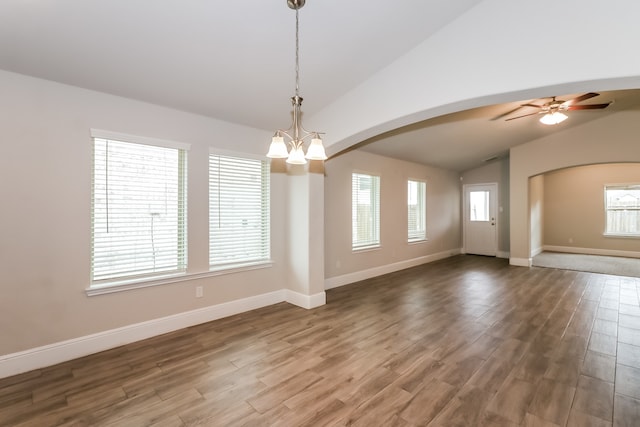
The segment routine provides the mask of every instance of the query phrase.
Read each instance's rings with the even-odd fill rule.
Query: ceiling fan
[[[544,114],[539,120],[543,123],[549,125],[557,124],[563,121],[568,117],[562,111],[583,110],[603,109],[609,106],[612,102],[597,104],[576,105],[581,102],[600,95],[597,93],[590,92],[579,96],[569,100],[558,100],[554,95],[551,100],[540,105],[529,103],[523,104],[516,108],[493,119],[494,120],[507,116],[523,108],[529,107],[538,109],[538,111],[505,119],[505,121],[513,120],[539,114]]]

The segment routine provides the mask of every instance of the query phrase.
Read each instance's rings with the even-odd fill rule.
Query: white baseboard
[[[306,295],[287,289],[286,292],[286,301],[294,305],[307,309],[312,309],[326,304],[326,294],[324,291],[313,295]]]
[[[322,292],[312,295],[306,295],[287,289],[272,292],[190,311],[85,336],[6,355],[0,355],[0,379],[63,362],[170,332],[286,301],[290,303],[307,309],[311,309],[326,304],[326,293]]]
[[[6,377],[53,365],[155,336],[181,329],[289,300],[291,290],[280,290],[272,292],[173,315],[60,342],[6,355],[0,355],[0,378]],[[308,309],[321,300],[320,296],[314,295],[308,297],[298,293],[300,301],[305,301],[304,297],[308,298]]]
[[[342,286],[359,281],[416,266],[457,255],[461,253],[461,249],[455,249],[425,256],[376,267],[369,269],[346,274],[325,279],[325,289],[330,289]]]
[[[516,258],[511,257],[509,260],[510,265],[516,266],[527,267],[531,267],[532,265],[532,258]]]
[[[557,246],[545,245],[542,250],[546,251],[581,254],[594,255],[611,256],[615,256],[633,258],[640,258],[640,252],[634,251],[611,250],[605,249],[571,247]]]
[[[531,257],[535,257],[537,255],[543,252],[544,251],[544,247],[539,247],[537,248],[532,250]]]
[[[499,258],[504,259],[509,259],[510,257],[510,252],[506,251],[498,251],[496,255],[498,259]]]

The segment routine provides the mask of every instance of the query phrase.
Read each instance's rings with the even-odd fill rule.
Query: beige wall
[[[359,151],[354,150],[326,162],[325,195],[325,277],[330,278],[420,258],[428,255],[460,249],[461,244],[460,225],[460,181],[457,173]],[[380,195],[381,247],[378,249],[353,252],[351,246],[351,172],[360,172],[380,176]],[[427,181],[427,242],[407,244],[407,182],[409,178]]]
[[[597,249],[640,252],[640,239],[615,238],[603,236],[605,225],[604,198],[604,187],[608,184],[640,183],[640,164],[635,163],[613,164],[593,165],[564,169],[545,174],[544,209],[545,226],[544,231],[544,245],[570,248]]]
[[[517,265],[530,265],[531,249],[529,222],[530,213],[529,208],[528,182],[530,177],[558,169],[589,164],[631,162],[640,162],[640,145],[637,140],[640,133],[640,111],[632,110],[608,115],[580,126],[554,132],[546,137],[510,149],[510,206],[511,224],[510,229],[511,247],[511,263]]]
[[[482,166],[462,173],[462,180],[463,184],[473,184],[498,183],[498,203],[499,207],[498,212],[498,256],[508,258],[509,256],[509,162],[509,158],[506,157],[487,164]]]
[[[274,267],[92,297],[86,295],[90,274],[90,231],[92,142],[90,128],[177,141],[191,144],[188,160],[188,239],[189,273],[208,272],[208,151],[210,146],[247,153],[263,153],[268,145],[270,133],[147,104],[0,71],[0,128],[2,132],[2,153],[0,157],[0,240],[0,356],[120,327],[282,289],[287,282],[285,252],[287,229],[286,175],[272,174],[272,253],[275,263]],[[195,299],[196,285],[204,286],[204,298]]]

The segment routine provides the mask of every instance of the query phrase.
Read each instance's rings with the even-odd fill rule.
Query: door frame
[[[467,229],[469,206],[469,200],[468,193],[475,187],[491,187],[491,192],[495,195],[494,218],[494,233],[495,255],[491,255],[497,257],[500,252],[498,247],[499,211],[499,184],[496,182],[491,182],[489,183],[463,184],[463,193],[462,214],[463,232],[462,253],[467,253],[467,237],[468,233]]]

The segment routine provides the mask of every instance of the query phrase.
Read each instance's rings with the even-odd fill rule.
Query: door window
[[[484,222],[489,221],[490,217],[489,210],[489,203],[490,191],[469,191],[469,206],[470,210],[469,215],[470,221],[474,222],[477,221],[482,221]]]

